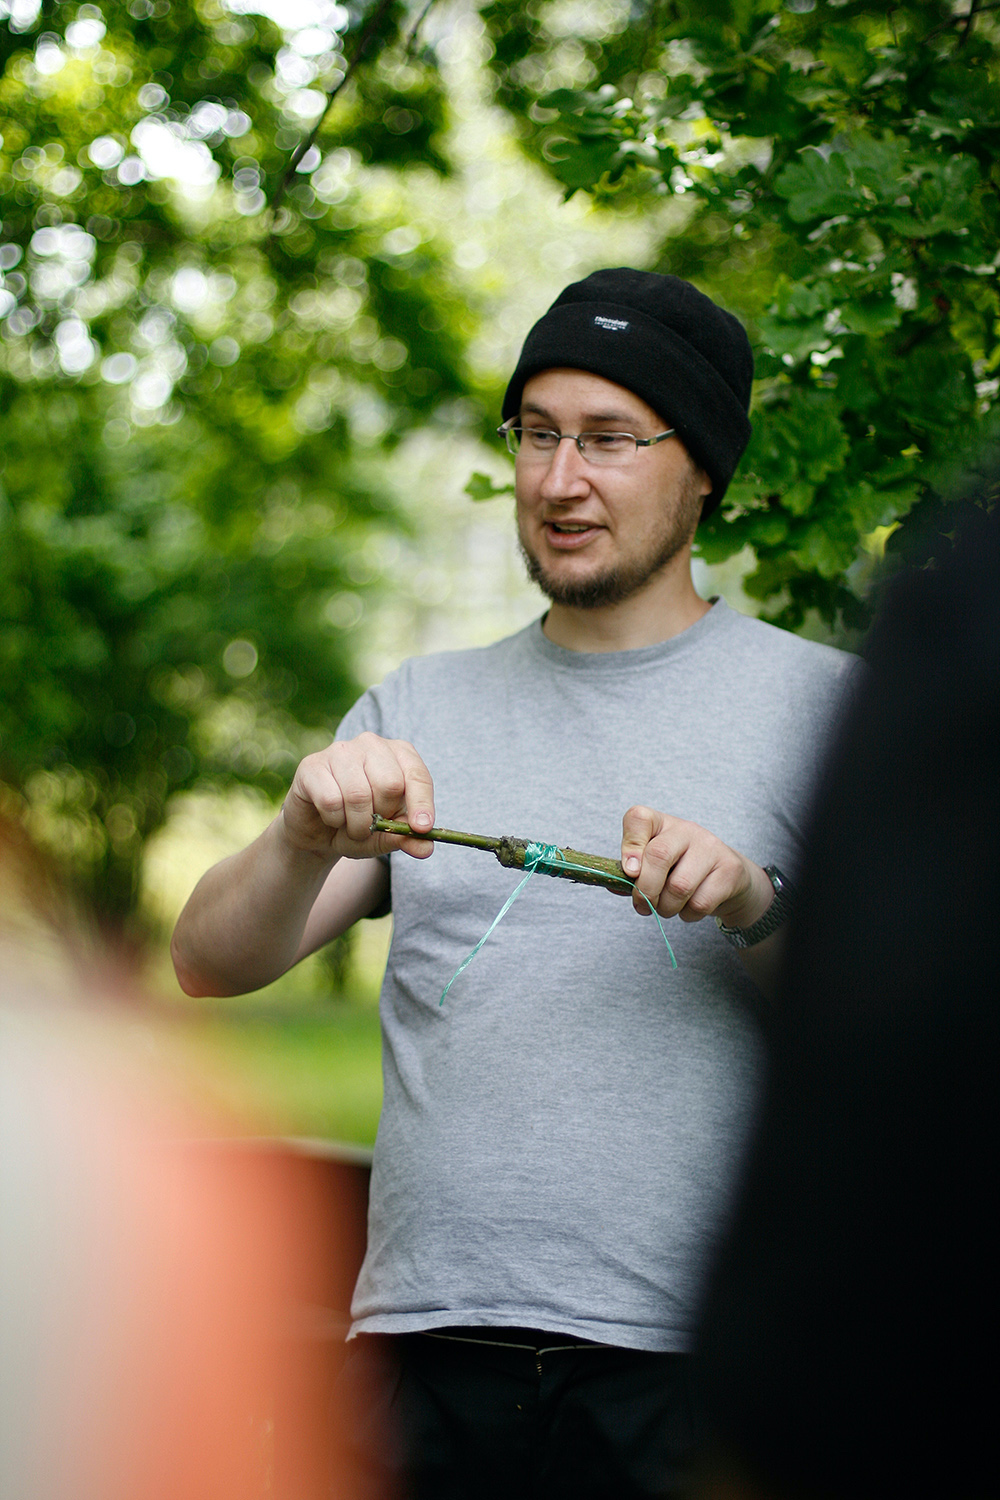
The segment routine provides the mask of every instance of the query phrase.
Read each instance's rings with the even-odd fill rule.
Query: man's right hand
[[[335,743],[301,761],[282,808],[280,821],[285,837],[293,848],[328,858],[368,858],[398,849],[420,859],[433,853],[433,843],[398,835],[370,832],[374,815],[405,819],[413,829],[430,830],[434,821],[433,783],[428,769],[412,745],[403,740],[388,740],[366,731],[353,740]]]
[[[371,831],[372,815],[405,819],[412,827],[430,830],[434,817],[433,787],[429,772],[412,745],[365,732],[350,742],[338,742],[301,761],[280,814],[250,847],[220,862],[202,877],[179,918],[171,944],[178,980],[191,995],[234,995],[260,988],[380,906],[388,892],[388,873],[374,857],[397,849],[422,859],[434,852],[431,841]],[[339,864],[343,857],[361,863]]]

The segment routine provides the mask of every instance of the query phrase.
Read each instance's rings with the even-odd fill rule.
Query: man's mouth
[[[566,553],[590,547],[604,530],[603,526],[582,521],[548,519],[543,524],[545,538],[548,547],[554,551]]]

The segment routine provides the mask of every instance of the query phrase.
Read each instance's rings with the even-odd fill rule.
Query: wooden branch
[[[958,43],[958,48],[963,47],[968,40],[975,17],[981,6],[981,0],[971,0],[970,9],[968,13],[962,33]]]
[[[1000,9],[1000,0],[971,0],[970,10],[964,14],[954,15],[934,28],[923,37],[921,45],[925,45],[929,40],[954,26],[962,25],[962,33],[958,40],[956,51],[962,48],[969,36],[973,22],[977,16],[989,11]]]
[[[503,841],[499,838],[482,835],[469,834],[437,827],[425,832],[416,832],[405,822],[397,820],[388,820],[375,815],[371,825],[371,832],[385,832],[407,836],[429,841],[448,843],[477,848],[493,852],[498,851]]]
[[[272,220],[276,215],[279,207],[301,161],[313,145],[336,97],[356,69],[375,36],[382,18],[393,4],[393,0],[382,0],[359,39],[353,55],[347,65],[343,75],[327,93],[325,107],[309,133],[294,151],[276,191],[271,206]]]
[[[406,44],[405,55],[408,59],[415,54],[417,37],[424,20],[432,7],[434,0],[428,0],[414,23]]]
[[[509,868],[525,869],[526,865],[526,852],[533,841],[506,836],[496,837],[465,833],[442,828],[433,828],[425,832],[415,831],[404,821],[386,819],[376,816],[371,825],[371,832],[385,832],[429,841],[453,844],[492,852],[500,864]],[[578,851],[567,847],[558,850],[560,858],[535,866],[538,873],[583,884],[602,887],[616,894],[630,896],[634,884],[625,875],[619,861]]]

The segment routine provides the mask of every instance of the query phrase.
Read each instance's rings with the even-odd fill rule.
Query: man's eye
[[[595,451],[608,452],[623,452],[634,445],[634,440],[629,434],[608,432],[587,434],[585,438],[585,444],[592,447]]]
[[[558,434],[551,430],[526,428],[522,432],[523,441],[538,449],[550,449],[556,446],[558,442]]]

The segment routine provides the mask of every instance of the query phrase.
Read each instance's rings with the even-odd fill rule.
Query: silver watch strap
[[[725,926],[721,918],[716,917],[717,926],[724,937],[735,947],[745,949],[754,946],[779,928],[789,917],[794,907],[795,899],[794,888],[774,865],[763,867],[775,891],[773,900],[767,910],[756,922],[745,928]]]

